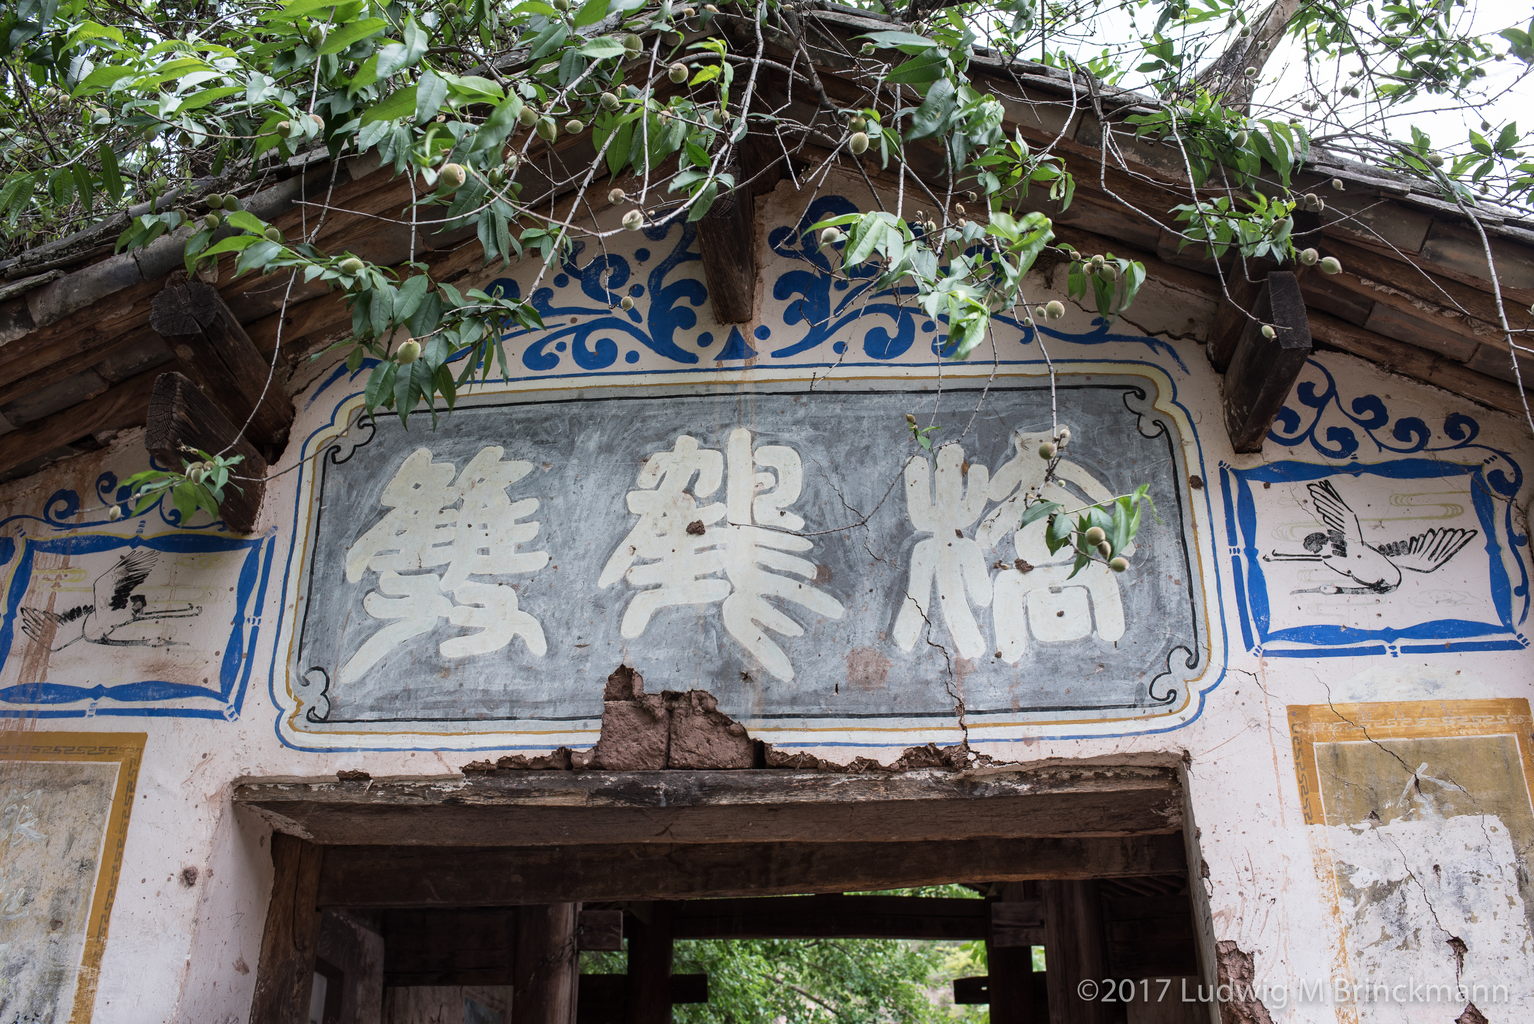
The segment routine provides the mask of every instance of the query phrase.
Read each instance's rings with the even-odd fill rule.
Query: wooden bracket
[[[1252,315],[1236,338],[1224,382],[1224,414],[1226,427],[1235,452],[1259,453],[1274,420],[1313,350],[1305,304],[1295,274],[1285,271],[1270,272],[1251,309]],[[1263,327],[1270,324],[1276,335],[1270,339],[1263,335]]]
[[[1249,321],[1246,311],[1251,309],[1263,287],[1264,280],[1278,265],[1269,260],[1253,258],[1245,260],[1236,260],[1225,272],[1225,284],[1229,299],[1221,301],[1210,330],[1206,350],[1207,357],[1218,372],[1226,373],[1243,328]]]
[[[742,187],[719,196],[705,216],[696,223],[703,268],[715,318],[721,324],[749,323],[755,319],[758,271],[756,251],[754,199],[750,189]]]
[[[192,377],[233,423],[244,428],[252,443],[272,459],[282,451],[295,414],[294,405],[268,364],[214,288],[204,283],[173,277],[151,303],[150,325],[170,346]]]
[[[145,429],[145,446],[163,466],[179,471],[184,460],[197,461],[188,449],[216,454],[225,450],[245,457],[235,468],[234,475],[247,478],[230,482],[220,509],[227,527],[238,533],[253,533],[263,497],[267,462],[248,440],[238,437],[237,429],[220,410],[191,380],[179,373],[162,373],[155,381],[149,404]]]

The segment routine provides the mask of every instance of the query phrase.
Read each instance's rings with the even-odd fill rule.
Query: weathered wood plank
[[[19,429],[0,436],[0,473],[56,450],[74,440],[102,431],[127,429],[143,423],[154,385],[161,371],[157,367],[114,386],[84,405],[61,410]]]
[[[190,379],[177,372],[160,374],[155,384],[146,417],[145,446],[165,467],[180,470],[184,460],[198,461],[198,450],[216,454],[226,452],[243,456],[244,460],[235,467],[234,474],[245,479],[230,482],[220,509],[225,522],[234,532],[249,533],[254,531],[265,489],[266,461],[249,441],[239,436],[236,428]]]
[[[322,920],[316,899],[323,857],[321,849],[293,836],[275,833],[271,837],[274,877],[249,1020],[253,1024],[306,1024]]]
[[[243,429],[257,448],[278,452],[285,443],[294,415],[294,406],[278,379],[216,290],[205,283],[172,279],[153,301],[150,325],[167,343],[186,368],[188,375],[201,385],[235,425]]]
[[[323,913],[316,963],[332,967],[341,973],[335,991],[327,993],[327,1002],[334,996],[339,1004],[336,1016],[337,1024],[374,1024],[381,1019],[385,979],[384,968],[385,954],[384,939],[371,922],[345,910],[331,909]]]
[[[1432,352],[1392,341],[1329,314],[1312,309],[1308,316],[1313,340],[1375,363],[1388,372],[1397,373],[1449,391],[1491,408],[1522,416],[1523,410],[1517,386],[1482,373]]]
[[[1305,304],[1294,274],[1284,270],[1270,272],[1251,309],[1253,318],[1245,322],[1226,369],[1223,391],[1225,425],[1235,452],[1245,453],[1260,452],[1267,434],[1310,356],[1312,345]],[[1269,338],[1262,333],[1270,324],[1276,336]]]
[[[703,845],[623,844],[603,847],[433,848],[414,846],[329,848],[320,891],[321,905],[363,908],[481,906],[506,906],[551,900],[598,901],[775,895],[940,884],[958,881],[1007,881],[1046,878],[1115,877],[1183,873],[1185,855],[1180,837],[1175,835],[1106,838],[982,839],[932,843],[707,844]],[[450,874],[439,870],[445,862],[456,866]]]
[[[970,837],[1083,836],[1170,833],[1181,829],[1180,789],[1173,769],[1154,767],[1059,766],[1045,769],[972,776],[932,773],[842,775],[765,770],[662,772],[519,772],[468,779],[374,780],[368,785],[335,781],[281,782],[246,781],[236,787],[235,800],[256,810],[280,829],[327,845],[552,845],[634,843],[840,842],[852,834],[867,842],[933,840]]]

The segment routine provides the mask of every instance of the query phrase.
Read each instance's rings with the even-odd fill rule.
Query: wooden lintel
[[[1178,832],[1181,827],[1181,786],[1172,768],[1072,766],[972,777],[925,773],[846,775],[768,770],[644,772],[527,771],[485,777],[406,780],[248,782],[237,785],[234,798],[280,829],[321,844],[376,845],[510,846],[781,842],[842,843],[849,835],[870,843],[985,837],[1141,835]]]
[[[279,379],[214,288],[204,283],[173,277],[153,300],[149,325],[168,343],[185,368],[236,426],[245,427],[245,433],[256,447],[275,457],[285,444],[296,410]]]
[[[319,896],[322,905],[360,908],[506,906],[553,900],[602,901],[774,895],[942,884],[957,881],[1006,881],[1045,878],[1123,877],[1185,873],[1185,853],[1180,834],[1130,837],[955,840],[941,843],[722,843],[701,845],[629,844],[595,847],[329,847]],[[453,872],[440,871],[442,864],[454,864]]]
[[[1225,374],[1223,400],[1225,424],[1234,450],[1239,453],[1259,453],[1274,420],[1298,378],[1313,348],[1304,299],[1294,274],[1286,271],[1270,272],[1251,309],[1252,316],[1241,330]],[[1264,327],[1271,327],[1275,337],[1265,337]]]
[[[754,201],[750,189],[740,188],[719,196],[707,214],[697,222],[697,232],[704,272],[715,319],[722,324],[749,323],[755,319],[758,272],[756,249]]]
[[[316,900],[323,851],[296,837],[277,833],[270,836],[274,874],[249,1021],[265,1024],[305,1024],[309,1021],[310,997],[323,919]]]
[[[164,467],[180,470],[185,461],[198,461],[197,451],[243,456],[243,461],[234,468],[233,475],[244,478],[232,482],[225,490],[225,497],[220,509],[227,527],[238,533],[253,533],[264,493],[267,462],[248,440],[239,436],[236,428],[194,382],[176,371],[159,375],[152,392],[145,427],[145,446]]]

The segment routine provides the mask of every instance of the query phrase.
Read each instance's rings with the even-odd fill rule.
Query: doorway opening
[[[979,774],[835,775],[781,771],[599,773],[515,772],[467,783],[404,781],[246,783],[236,799],[271,822],[275,879],[251,1021],[353,1024],[754,1024],[903,1019],[890,995],[905,985],[921,1020],[1018,1024],[1187,1024],[1208,1019],[1209,1005],[1187,998],[1209,983],[1198,888],[1191,886],[1180,777],[1174,768],[1094,765]]]

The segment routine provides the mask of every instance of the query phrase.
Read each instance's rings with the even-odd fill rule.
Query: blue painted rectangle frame
[[[215,687],[154,680],[87,687],[44,681],[25,681],[0,689],[0,718],[71,718],[101,716],[137,716],[202,718],[234,721],[238,718],[255,665],[261,614],[271,573],[275,536],[239,537],[206,533],[182,532],[149,536],[123,536],[91,531],[40,538],[22,536],[16,547],[16,563],[6,590],[4,618],[0,620],[0,670],[10,657],[20,605],[30,585],[34,558],[37,552],[69,555],[142,548],[177,554],[246,552],[236,585],[236,614],[226,643]],[[191,706],[162,706],[165,701],[192,701]],[[59,706],[85,703],[79,707]]]
[[[1350,463],[1338,466],[1287,460],[1241,470],[1222,462],[1220,469],[1228,539],[1243,640],[1248,650],[1270,657],[1398,656],[1402,653],[1438,653],[1524,650],[1530,644],[1514,622],[1514,585],[1507,572],[1503,556],[1510,552],[1528,578],[1522,555],[1514,544],[1504,545],[1504,534],[1497,529],[1497,510],[1483,466],[1415,457],[1377,464]],[[1405,480],[1470,476],[1470,498],[1486,541],[1492,599],[1499,621],[1484,622],[1462,619],[1439,619],[1403,628],[1368,629],[1323,625],[1273,630],[1256,531],[1256,507],[1252,484],[1303,483],[1338,476],[1358,477],[1367,475]],[[1526,592],[1524,609],[1520,622],[1528,616]]]

